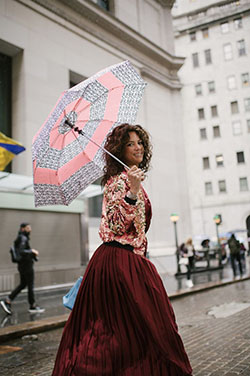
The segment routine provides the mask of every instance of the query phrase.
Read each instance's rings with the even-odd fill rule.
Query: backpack
[[[231,241],[230,239],[228,243],[230,250],[230,252],[234,255],[236,255],[240,253],[240,244],[238,240],[236,239],[231,239]]]
[[[10,249],[11,259],[12,262],[15,263],[19,263],[21,261],[22,257],[20,254],[19,250],[16,248],[14,244],[13,244]]]

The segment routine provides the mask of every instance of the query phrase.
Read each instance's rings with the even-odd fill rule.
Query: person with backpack
[[[12,247],[11,253],[12,261],[18,263],[18,269],[20,277],[20,283],[10,294],[6,299],[1,301],[0,304],[2,308],[6,313],[10,315],[12,314],[11,303],[22,290],[27,286],[28,287],[28,291],[29,313],[41,313],[45,311],[44,309],[39,307],[35,305],[34,288],[34,272],[33,263],[38,260],[37,258],[40,253],[36,250],[31,248],[29,241],[31,230],[31,225],[28,223],[22,223],[19,230],[18,235],[14,243],[14,247]]]
[[[228,241],[228,245],[230,250],[230,254],[231,264],[233,270],[234,278],[236,275],[236,267],[235,265],[237,260],[239,267],[240,274],[242,277],[243,273],[243,270],[241,261],[240,246],[240,242],[236,239],[234,234],[232,234]]]

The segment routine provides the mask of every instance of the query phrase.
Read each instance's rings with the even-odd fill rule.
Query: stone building
[[[183,110],[183,122],[188,178],[189,194],[192,222],[193,235],[203,234],[210,237],[215,235],[215,225],[213,221],[214,214],[220,214],[222,218],[220,233],[237,230],[239,238],[246,238],[246,228],[250,232],[250,101],[250,2],[246,0],[226,1],[178,0],[173,9],[173,19],[175,34],[176,53],[186,58],[185,62],[179,72],[179,76],[183,86],[182,90]]]
[[[151,134],[154,148],[153,165],[145,185],[153,204],[154,218],[149,235],[151,253],[174,250],[174,231],[169,217],[172,212],[177,212],[180,217],[178,225],[179,236],[186,237],[190,232],[189,212],[186,187],[183,132],[181,123],[180,100],[180,83],[177,73],[184,60],[175,55],[171,14],[172,0],[69,0],[0,0],[0,45],[1,79],[0,93],[2,110],[0,129],[6,134],[19,141],[26,147],[26,151],[14,159],[12,165],[12,173],[32,177],[31,156],[31,145],[33,136],[42,125],[62,91],[110,65],[129,59],[148,84],[137,119]],[[27,204],[27,196],[15,195],[10,191],[0,192],[1,238],[1,274],[11,275],[16,268],[10,263],[7,251],[21,218],[27,218],[33,225],[32,245],[41,252],[40,262],[36,265],[38,286],[72,281],[80,273],[82,258],[82,242],[88,243],[82,231],[82,220],[87,213],[82,201],[77,201],[67,208],[43,208],[43,211],[34,208],[31,195]],[[99,219],[91,219],[89,230],[90,252],[100,241],[97,234]]]

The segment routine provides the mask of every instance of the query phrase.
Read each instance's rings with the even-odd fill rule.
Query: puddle
[[[206,314],[215,316],[215,318],[225,318],[237,313],[238,313],[245,309],[250,307],[250,303],[242,303],[232,302],[230,303],[226,303],[219,306],[212,307],[210,311]]]

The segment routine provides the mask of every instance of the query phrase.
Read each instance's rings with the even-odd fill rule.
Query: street
[[[194,376],[231,376],[235,375],[250,376],[250,281],[248,280],[180,298],[173,301],[173,305],[181,334],[194,371]],[[47,376],[51,375],[55,357],[61,334],[62,329],[57,329],[20,339],[10,341],[0,345],[0,375],[21,376],[25,375],[34,376]]]

